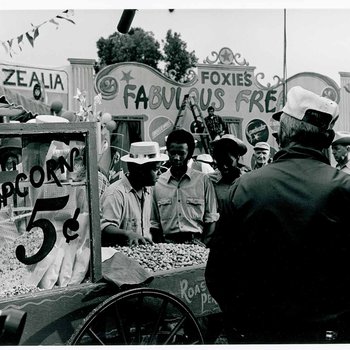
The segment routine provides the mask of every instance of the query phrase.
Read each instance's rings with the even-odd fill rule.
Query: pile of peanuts
[[[39,287],[27,285],[25,281],[29,271],[29,267],[19,261],[16,257],[15,250],[18,245],[22,245],[25,247],[27,255],[32,255],[39,250],[43,239],[41,230],[33,230],[30,234],[26,233],[20,236],[12,242],[3,244],[0,247],[0,297],[7,297],[39,291]]]
[[[150,244],[127,247],[116,246],[115,249],[136,261],[147,270],[154,272],[162,270],[169,270],[184,267],[202,264],[206,264],[208,257],[209,249],[197,244],[185,244],[163,243],[157,244]]]

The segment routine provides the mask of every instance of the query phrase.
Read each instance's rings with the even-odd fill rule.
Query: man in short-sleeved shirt
[[[217,210],[217,203],[214,188],[207,174],[198,171],[190,168],[187,165],[188,160],[192,157],[194,149],[194,138],[189,132],[179,129],[170,133],[167,139],[167,149],[171,165],[170,169],[160,176],[154,189],[153,202],[151,220],[152,229],[167,242],[181,243],[198,239],[207,244],[215,228],[215,223],[219,217]]]
[[[122,161],[128,162],[128,168],[129,172],[124,177],[110,185],[105,191],[101,199],[102,218],[101,219],[102,245],[106,246],[115,244],[122,245],[143,244],[153,241],[150,232],[151,188],[157,180],[161,162],[167,160],[168,156],[160,153],[158,143],[154,142],[136,142],[131,144],[130,154],[122,157]]]

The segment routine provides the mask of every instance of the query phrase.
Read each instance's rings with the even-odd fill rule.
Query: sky
[[[0,44],[0,60],[12,64],[57,68],[69,65],[68,58],[98,58],[96,43],[100,37],[106,38],[117,30],[117,26],[124,8],[138,8],[131,26],[153,32],[155,39],[161,42],[165,37],[168,29],[178,33],[187,44],[187,50],[194,51],[201,64],[213,52],[219,52],[221,48],[228,47],[236,54],[256,68],[255,73],[262,73],[266,76],[262,81],[265,85],[274,83],[274,76],[283,77],[285,61],[287,77],[302,72],[314,72],[326,75],[340,84],[339,72],[350,72],[350,3],[335,0],[331,2],[306,0],[282,1],[234,1],[180,0],[174,1],[98,0],[45,2],[41,1],[21,1],[13,0],[0,4],[0,42],[5,43],[13,38],[16,42],[18,36],[27,32],[34,26],[44,23],[39,29],[39,34],[32,47],[25,36],[20,50],[14,43],[12,58]],[[67,20],[57,20],[56,16],[61,14],[66,8],[75,10],[69,17],[75,24]],[[53,18],[59,24],[48,22]],[[287,58],[284,62],[284,52]],[[169,8],[175,10],[170,13]]]

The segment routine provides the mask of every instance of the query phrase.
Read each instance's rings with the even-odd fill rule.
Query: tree
[[[112,64],[122,62],[138,62],[146,64],[158,70],[158,62],[163,59],[162,53],[160,51],[160,45],[158,41],[156,41],[152,32],[147,32],[140,28],[131,28],[128,34],[122,34],[115,32],[106,39],[101,37],[97,42],[99,65],[102,67]]]
[[[162,43],[164,44],[164,61],[166,62],[165,69],[165,73],[169,74],[171,71],[175,71],[175,80],[178,81],[184,82],[188,81],[189,77],[187,73],[188,69],[195,66],[198,61],[198,59],[195,55],[194,51],[190,52],[187,51],[187,45],[181,38],[181,34],[174,32],[174,35],[171,30],[167,30],[165,43],[162,39]]]

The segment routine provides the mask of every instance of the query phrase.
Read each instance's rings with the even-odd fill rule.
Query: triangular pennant
[[[9,53],[8,49],[5,42],[2,42],[2,44],[7,54],[8,53]]]
[[[23,34],[19,35],[17,38],[17,42],[18,44],[22,43],[23,39]]]
[[[57,14],[56,18],[63,19],[64,19],[74,24],[76,23],[72,20],[62,16],[58,15]]]
[[[49,22],[55,25],[56,25],[56,29],[58,29],[59,23],[53,19],[52,18]]]
[[[26,34],[26,36],[32,47],[34,47],[34,40],[33,39],[28,32],[24,33]]]
[[[34,30],[33,39],[34,41],[39,35],[39,31],[38,27]]]

